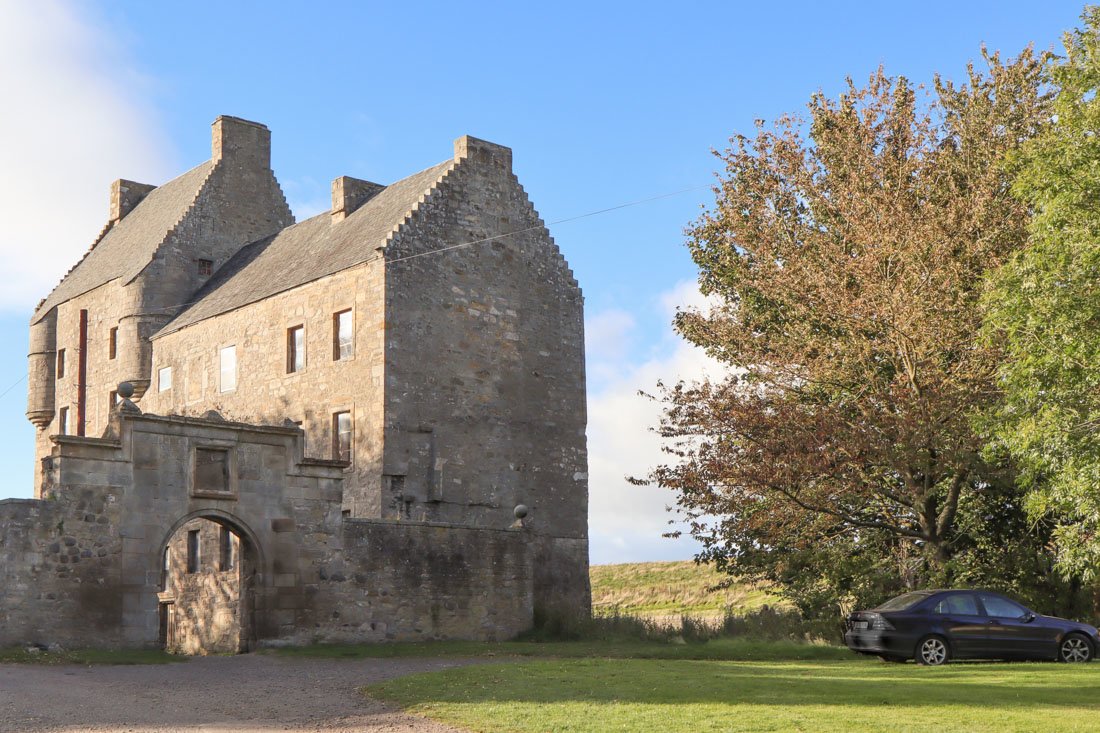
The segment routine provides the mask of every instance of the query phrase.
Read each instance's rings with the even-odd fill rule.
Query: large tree
[[[991,343],[1002,345],[1008,356],[999,370],[1006,398],[994,421],[999,434],[1022,469],[1022,480],[1031,490],[1029,509],[1035,518],[1048,517],[1059,523],[1056,535],[1062,569],[1094,578],[1100,565],[1100,97],[1100,10],[1094,7],[1085,10],[1084,27],[1065,36],[1065,56],[1051,69],[1055,95],[1049,123],[1014,156],[1015,192],[1034,209],[1029,246],[997,273],[988,299],[987,334]]]
[[[982,318],[978,305],[984,275],[1017,252],[1025,241],[1028,208],[1011,194],[1003,159],[1036,132],[1048,113],[1042,84],[1043,61],[1028,50],[1011,62],[983,53],[987,70],[970,69],[964,85],[938,79],[930,93],[878,71],[863,88],[853,84],[837,99],[814,95],[806,119],[785,117],[769,130],[760,123],[754,136],[736,136],[721,157],[725,164],[714,206],[690,230],[688,246],[700,272],[700,288],[718,304],[707,311],[682,312],[674,323],[681,334],[730,367],[727,378],[668,388],[662,430],[676,460],[655,470],[649,479],[673,490],[705,549],[702,559],[745,564],[789,564],[799,557],[847,556],[861,572],[888,557],[894,579],[920,567],[945,566],[960,543],[959,512],[972,494],[1013,484],[1004,467],[983,459],[984,441],[973,420],[998,397],[993,377],[1000,355],[977,337]]]

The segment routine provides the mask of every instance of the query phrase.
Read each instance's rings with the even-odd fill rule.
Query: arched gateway
[[[342,512],[343,462],[303,457],[302,432],[295,427],[257,426],[207,419],[143,415],[129,402],[115,412],[106,438],[53,436],[54,448],[43,468],[47,475],[41,499],[0,501],[0,645],[55,642],[68,646],[166,647],[186,653],[245,651],[265,642],[358,641],[446,638],[506,638],[530,627],[533,611],[533,560],[540,541],[519,523],[499,529],[346,517]]]
[[[159,602],[160,642],[167,651],[185,654],[248,652],[255,644],[253,629],[255,586],[263,583],[261,552],[255,534],[238,518],[219,509],[193,512],[177,521],[164,542]]]

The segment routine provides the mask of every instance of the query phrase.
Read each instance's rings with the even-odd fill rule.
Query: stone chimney
[[[385,188],[383,185],[346,176],[342,176],[333,180],[331,188],[332,202],[331,216],[333,224],[342,221]]]
[[[465,134],[454,141],[454,158],[456,162],[466,159],[476,162],[495,165],[509,171],[512,169],[512,152],[510,148],[479,139]]]
[[[111,184],[109,222],[112,225],[118,222],[137,206],[156,186],[136,182],[123,179],[118,179]]]
[[[254,168],[270,169],[271,132],[265,125],[229,116],[219,116],[212,125],[212,157],[215,164],[223,161]]]

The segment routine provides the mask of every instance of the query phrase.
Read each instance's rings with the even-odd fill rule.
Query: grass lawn
[[[1090,731],[1100,729],[1100,665],[958,663],[939,668],[886,664],[873,659],[794,661],[745,661],[610,659],[539,659],[475,666],[404,677],[368,687],[365,693],[397,704],[412,712],[475,731],[746,731],[1045,731]]]
[[[52,652],[43,651],[32,653],[21,647],[14,648],[0,648],[0,663],[56,664],[109,665],[159,664],[188,661],[189,657],[169,654],[159,650],[99,650],[95,649]]]
[[[613,613],[645,617],[685,614],[701,616],[722,615],[728,608],[738,613],[752,613],[765,605],[787,607],[783,599],[764,590],[737,581],[725,588],[714,587],[730,578],[711,567],[688,561],[595,565],[590,568],[593,608],[596,614]]]

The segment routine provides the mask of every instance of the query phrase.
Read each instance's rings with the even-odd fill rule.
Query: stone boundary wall
[[[343,463],[302,457],[302,431],[292,428],[244,425],[217,420],[116,413],[109,438],[54,437],[42,499],[0,501],[0,647],[31,643],[72,647],[157,647],[164,548],[176,531],[200,516],[232,528],[241,538],[241,552],[255,567],[247,649],[271,643],[350,642],[435,639],[504,639],[530,628],[532,622],[535,536],[525,529],[482,529],[451,525],[347,518],[341,515]],[[221,494],[194,485],[196,448],[228,451],[228,486]]]
[[[442,639],[505,640],[531,628],[533,620],[533,596],[532,534],[519,528],[501,530],[479,529],[444,523],[415,523],[385,520],[344,518],[341,539],[344,552],[320,572],[319,605],[333,610],[324,618],[315,619],[319,627],[308,631],[311,641],[334,642],[420,641]]]

